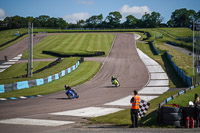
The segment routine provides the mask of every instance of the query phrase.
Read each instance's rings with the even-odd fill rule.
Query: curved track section
[[[116,37],[113,46],[109,55],[106,59],[102,68],[98,74],[94,78],[87,82],[82,85],[75,87],[80,97],[79,99],[70,100],[65,96],[64,91],[42,97],[31,99],[15,101],[7,101],[0,104],[0,119],[8,119],[12,118],[32,116],[61,111],[76,109],[93,106],[98,106],[122,98],[131,94],[134,89],[139,90],[143,88],[148,81],[149,77],[147,69],[144,64],[141,60],[138,54],[136,49],[136,45],[133,34],[123,33],[115,33]],[[120,82],[121,86],[117,88],[113,87],[110,80],[112,75],[116,76]]]

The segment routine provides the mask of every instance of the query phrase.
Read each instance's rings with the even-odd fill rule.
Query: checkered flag
[[[140,118],[144,117],[150,105],[150,103],[145,101],[141,99],[140,101],[139,108],[139,113],[138,113]]]

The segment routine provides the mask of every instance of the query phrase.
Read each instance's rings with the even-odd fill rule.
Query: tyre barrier
[[[170,125],[178,127],[180,127],[182,122],[182,109],[177,107],[166,106],[162,106],[161,109],[160,118],[161,116],[161,122],[166,125]]]
[[[162,106],[161,109],[162,113],[182,113],[182,109],[178,108],[179,107],[166,106]]]
[[[148,40],[151,36],[152,35],[148,32],[144,32],[144,35],[148,36],[146,37],[148,38],[143,38],[143,41]],[[140,32],[142,31],[137,31]]]
[[[153,43],[154,42],[149,42],[150,45],[154,55],[159,55],[159,53],[157,49],[155,47]]]
[[[178,112],[180,113],[162,113],[162,120],[165,121],[181,121],[182,117],[182,112]]]
[[[170,125],[178,127],[181,127],[182,123],[181,121],[164,121],[163,123],[166,125]]]
[[[167,43],[172,45],[175,46],[179,46],[179,44],[171,41],[167,41]]]
[[[61,57],[90,57],[97,56],[101,56],[105,55],[105,52],[103,51],[86,51],[85,53],[81,53],[77,52],[78,53],[74,52],[76,53],[61,53],[54,51],[42,51],[43,54],[47,54],[52,56]]]
[[[162,122],[162,124],[166,125],[170,125],[178,127],[184,126],[185,128],[186,124],[186,119],[189,115],[190,119],[192,116],[195,121],[196,119],[195,112],[195,108],[193,107],[179,107],[181,108],[177,107],[167,106],[162,106],[159,111],[159,115],[160,119],[159,117],[160,122]]]

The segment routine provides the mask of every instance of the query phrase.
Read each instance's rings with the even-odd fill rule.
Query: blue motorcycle
[[[79,95],[75,92],[76,91],[71,89],[69,90],[70,89],[66,90],[65,94],[69,97],[69,99],[79,98]]]

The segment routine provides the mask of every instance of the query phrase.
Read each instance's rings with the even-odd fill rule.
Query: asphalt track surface
[[[80,96],[80,99],[69,100],[63,91],[53,94],[26,100],[10,101],[0,102],[0,120],[14,118],[30,118],[49,119],[68,120],[85,121],[84,119],[68,117],[54,116],[49,116],[48,113],[52,113],[56,112],[76,109],[93,106],[100,106],[104,104],[127,96],[132,94],[133,90],[139,90],[143,88],[147,84],[149,77],[148,72],[146,67],[141,60],[136,50],[136,42],[134,38],[133,34],[123,33],[112,33],[116,35],[113,45],[109,55],[105,59],[103,65],[101,69],[95,77],[89,81],[79,86],[75,87],[77,92]],[[55,127],[46,127],[14,125],[4,124],[0,124],[0,132],[30,132],[45,132],[62,129],[64,130],[65,126]],[[119,79],[121,86],[118,88],[113,87],[110,80],[112,75],[116,76]],[[35,40],[38,42],[48,34],[36,35]],[[21,45],[19,46],[27,45],[26,41],[22,40]],[[15,55],[20,54],[19,52]],[[11,53],[15,51],[11,51]]]

